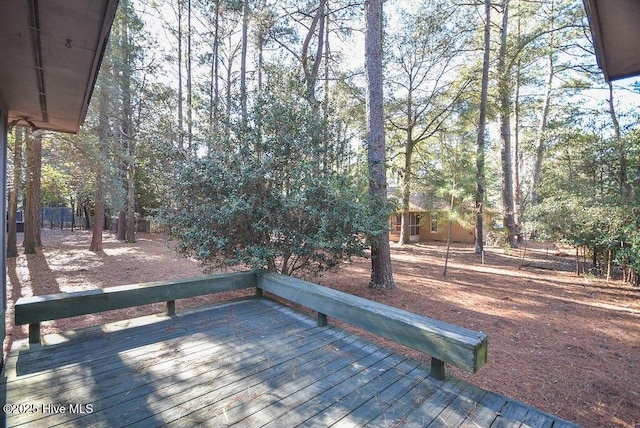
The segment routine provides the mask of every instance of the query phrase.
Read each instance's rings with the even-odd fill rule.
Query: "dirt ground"
[[[511,250],[508,254],[500,248],[487,248],[484,262],[467,246],[456,246],[452,249],[447,276],[443,276],[445,249],[442,245],[419,245],[402,248],[391,246],[397,291],[375,291],[367,289],[371,261],[360,259],[345,264],[338,270],[313,279],[317,283],[414,312],[487,333],[489,337],[489,363],[474,375],[452,370],[455,374],[484,388],[507,395],[587,427],[640,427],[640,290],[619,282],[575,275],[572,258],[558,256],[551,245],[538,244],[533,248]],[[27,337],[27,327],[13,325],[13,303],[20,297],[198,276],[203,272],[196,262],[178,257],[167,246],[162,235],[139,234],[136,244],[121,243],[105,232],[105,251],[98,254],[87,251],[91,235],[85,231],[57,231],[44,229],[43,248],[39,254],[10,259],[8,263],[8,296],[6,353],[13,339]],[[163,311],[161,304],[42,323],[42,334],[68,330]],[[228,294],[176,302],[179,309],[229,298]],[[407,349],[400,350],[428,363],[428,357]],[[398,347],[387,341],[381,341],[386,345]]]

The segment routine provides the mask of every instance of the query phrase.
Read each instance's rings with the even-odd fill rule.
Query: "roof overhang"
[[[85,118],[92,92],[118,4],[118,0],[0,0],[0,104],[8,111],[9,121],[24,121],[42,129],[76,133]]]
[[[636,0],[583,0],[589,21],[595,45],[597,59],[607,81],[615,80],[640,74],[640,1]]]

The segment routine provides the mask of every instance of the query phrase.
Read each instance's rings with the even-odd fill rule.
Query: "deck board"
[[[477,406],[469,413],[461,425],[462,428],[473,428],[491,426],[494,422],[502,409],[507,402],[507,398],[497,394],[487,392],[479,401]]]
[[[321,411],[314,415],[308,415],[309,424],[313,426],[330,426],[339,421],[341,426],[348,426],[353,419],[357,421],[356,426],[361,426],[378,414],[371,412],[372,405],[369,401],[376,400],[376,408],[382,409],[383,403],[388,405],[392,403],[397,395],[405,393],[408,389],[422,381],[426,374],[415,361],[406,360],[400,364],[380,374],[365,384],[360,386],[340,400],[334,403],[325,403],[325,408]],[[266,426],[276,426],[272,423]]]
[[[260,298],[230,302],[173,317],[153,316],[45,337],[46,346],[32,345],[20,340],[14,344],[4,369],[1,387],[3,404],[33,404],[34,413],[10,413],[6,419],[6,426],[125,427],[171,426],[176,427],[207,426],[275,427],[280,426],[356,427],[361,426],[521,426],[573,426],[567,422],[524,404],[481,389],[453,377],[440,381],[430,377],[428,367],[351,333],[332,326],[318,327],[315,318],[271,300]],[[68,413],[71,404],[92,405],[91,413]],[[67,413],[45,413],[63,405]]]

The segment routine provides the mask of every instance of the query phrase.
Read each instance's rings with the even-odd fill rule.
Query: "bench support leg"
[[[317,317],[318,326],[323,327],[327,325],[327,315],[322,313],[318,312],[318,319]]]
[[[256,287],[256,297],[264,297],[264,292],[262,288]]]
[[[437,358],[432,357],[431,360],[431,375],[435,378],[439,380],[444,380],[445,378],[445,365],[444,361],[436,359]]]
[[[40,323],[31,323],[33,324],[29,324],[29,343],[32,344],[39,344],[40,342]]]
[[[175,300],[171,300],[166,302],[167,306],[167,309],[166,314],[169,316],[174,316],[176,313],[175,304]]]

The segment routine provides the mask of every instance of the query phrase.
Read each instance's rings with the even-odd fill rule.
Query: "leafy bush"
[[[368,212],[367,192],[359,188],[354,178],[343,172],[338,174],[330,162],[339,152],[335,128],[341,125],[314,114],[305,104],[303,99],[290,96],[292,91],[281,91],[282,87],[292,83],[285,72],[271,78],[264,94],[264,102],[255,106],[254,116],[247,127],[240,124],[232,127],[226,139],[213,142],[208,157],[186,159],[179,167],[169,196],[174,206],[163,209],[160,216],[172,238],[176,239],[178,252],[193,257],[210,267],[237,265],[291,274],[298,271],[317,272],[336,266],[342,258],[364,255],[367,235],[375,228]]]
[[[234,171],[227,169],[223,163],[210,160],[191,161],[183,170],[174,193],[175,208],[163,216],[172,238],[177,239],[179,253],[193,257],[211,267],[243,265],[256,269],[266,269],[289,274],[299,270],[318,272],[334,266],[344,257],[364,255],[366,222],[365,204],[347,179],[331,175],[326,177],[314,177],[305,161],[298,165],[301,179],[293,183],[265,168],[246,166]]]

